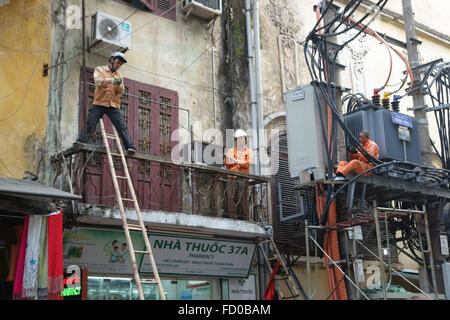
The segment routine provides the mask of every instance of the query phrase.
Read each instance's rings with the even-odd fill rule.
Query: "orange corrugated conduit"
[[[332,293],[331,298],[334,300],[347,300],[346,290],[344,281],[339,282],[343,276],[341,272],[333,266],[329,267],[328,265],[331,261],[324,255],[324,260],[327,265],[328,281],[329,288]],[[323,249],[334,261],[339,260],[339,247],[337,235],[337,231],[332,231],[331,233],[327,231],[324,237]],[[323,209],[325,204],[325,200],[324,196],[319,194],[318,186],[316,186],[316,203],[319,220],[323,213]],[[331,107],[327,104],[328,144],[328,151],[330,148],[331,140],[332,116]],[[337,219],[336,208],[336,203],[334,200],[331,206],[327,224],[330,224],[330,219],[334,219],[334,225]],[[317,21],[320,21],[320,9],[317,5],[316,14]],[[327,66],[324,60],[325,77],[328,82],[328,75]],[[335,290],[337,283],[339,283],[339,287]],[[318,33],[322,33],[321,29]],[[330,156],[332,157],[332,152]]]

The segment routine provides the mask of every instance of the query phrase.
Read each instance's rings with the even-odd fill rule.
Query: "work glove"
[[[120,78],[114,78],[113,84],[116,85],[121,85],[122,83],[122,79]]]
[[[355,146],[348,146],[347,149],[350,153],[355,154],[357,154],[357,151]]]

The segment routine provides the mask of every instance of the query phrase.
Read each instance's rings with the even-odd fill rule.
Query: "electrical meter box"
[[[323,179],[325,176],[327,160],[324,138],[322,132],[322,123],[326,129],[327,123],[327,106],[320,93],[318,95],[321,100],[317,101],[313,84],[302,86],[285,93],[288,148],[289,168],[291,178],[299,178],[300,183],[309,182],[312,174],[314,180]],[[322,122],[321,120],[320,110],[322,114]]]

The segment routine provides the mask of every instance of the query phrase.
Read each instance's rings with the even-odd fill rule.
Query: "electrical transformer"
[[[289,168],[291,178],[299,178],[300,183],[309,182],[312,174],[314,180],[321,179],[325,177],[326,166],[327,162],[326,150],[322,130],[320,111],[321,109],[323,123],[326,128],[327,120],[327,107],[322,97],[319,92],[319,98],[321,99],[320,110],[317,101],[313,84],[297,87],[297,88],[286,93],[286,114],[287,128]]]
[[[358,139],[359,133],[363,130],[367,130],[370,134],[371,139],[378,144],[377,139],[376,132],[375,113],[380,109],[375,106],[370,104],[360,108],[356,111],[344,115],[344,122],[347,126],[355,138]],[[348,136],[346,139],[347,145],[350,144]]]
[[[370,105],[344,115],[344,121],[356,138],[363,129],[369,131],[371,138],[379,147],[379,156],[380,160],[389,161],[393,160],[404,161],[419,165],[421,164],[421,155],[419,141],[418,124],[415,118],[371,105]]]

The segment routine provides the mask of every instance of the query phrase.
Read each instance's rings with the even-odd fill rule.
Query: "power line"
[[[91,54],[96,53],[107,48],[111,47],[113,44],[109,44],[105,46],[97,49],[98,50],[89,51],[89,48],[84,50],[83,50],[77,54],[76,54],[57,64],[48,67],[48,69],[51,69],[65,63],[86,53]],[[134,33],[151,23],[155,21],[159,18],[165,15],[171,10],[172,10],[178,6],[182,1],[183,0],[180,0],[173,6],[168,9],[151,20],[140,27],[139,27],[128,34],[127,36],[132,36],[130,35]],[[104,35],[103,36],[103,37],[116,28],[123,22],[141,10],[141,8],[140,8],[136,10],[126,18],[114,28]]]
[[[14,112],[8,116],[2,119],[0,119],[0,123],[9,119],[13,116],[23,107],[25,99],[27,95],[29,86],[30,86],[31,82],[32,79],[37,67],[39,61],[41,57],[40,55],[39,55],[34,66],[33,71],[29,79],[21,102]]]

